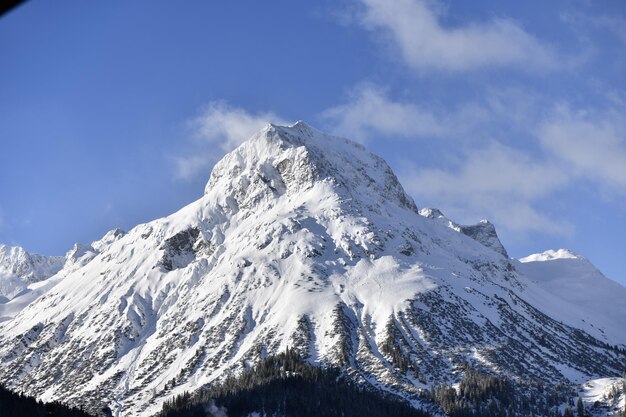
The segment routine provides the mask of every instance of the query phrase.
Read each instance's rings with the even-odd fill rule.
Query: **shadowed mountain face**
[[[202,197],[170,216],[142,225],[108,240],[55,275],[46,291],[15,311],[15,317],[0,324],[0,379],[15,389],[99,411],[105,405],[125,416],[154,415],[166,398],[213,383],[289,347],[310,363],[333,365],[354,381],[367,383],[419,403],[431,385],[457,382],[466,363],[484,372],[551,383],[578,384],[593,378],[622,375],[626,358],[614,345],[626,343],[626,332],[602,306],[577,309],[578,300],[561,296],[542,281],[542,272],[527,273],[528,265],[508,258],[492,224],[484,221],[474,226],[459,226],[431,210],[419,211],[386,163],[356,143],[323,134],[301,122],[287,127],[270,125],[223,158],[214,168]],[[626,289],[618,286],[612,290],[626,299]],[[601,289],[593,298],[604,296]]]

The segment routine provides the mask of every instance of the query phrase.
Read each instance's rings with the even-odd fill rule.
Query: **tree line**
[[[193,394],[185,393],[165,402],[159,417],[199,417],[227,415],[230,417],[247,416],[254,412],[261,416],[302,417],[360,417],[364,416],[397,417],[429,417],[429,413],[414,408],[410,404],[395,397],[356,385],[343,377],[338,369],[313,366],[303,361],[296,351],[287,349],[285,352],[267,357],[254,367],[244,371],[240,376],[227,378],[224,382],[199,393]]]
[[[67,406],[59,402],[53,402],[45,403],[34,398],[23,394],[14,392],[0,385],[0,416],[15,417],[93,417],[93,416],[79,409]]]

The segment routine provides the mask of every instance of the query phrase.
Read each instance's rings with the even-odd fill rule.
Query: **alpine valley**
[[[623,414],[626,361],[626,288],[604,277],[588,260],[566,250],[550,251],[520,259],[511,259],[488,220],[469,226],[458,225],[436,209],[417,208],[385,161],[353,142],[324,134],[300,121],[292,126],[268,126],[216,163],[202,197],[172,215],[137,226],[126,233],[116,229],[89,245],[76,245],[65,258],[31,255],[20,248],[0,247],[0,381],[6,388],[48,401],[58,400],[96,414],[123,416],[154,416],[184,392],[193,398],[279,358],[300,361],[294,369],[279,368],[289,377],[300,369],[326,370],[367,395],[381,395],[432,415],[469,416],[548,416],[576,414],[599,415]],[[229,413],[229,407],[217,402],[207,406],[206,415]],[[259,406],[247,415],[272,415]]]

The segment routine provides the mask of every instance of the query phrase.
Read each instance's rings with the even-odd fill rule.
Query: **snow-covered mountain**
[[[90,261],[107,246],[125,234],[119,229],[113,229],[105,234],[101,239],[88,245],[82,244],[76,244],[66,253],[65,257],[47,257],[29,254],[21,248],[8,248],[15,253],[21,254],[15,259],[28,259],[38,267],[33,268],[35,279],[25,280],[17,280],[14,275],[6,274],[10,278],[4,282],[14,279],[18,282],[20,290],[11,298],[7,298],[0,302],[0,322],[10,320],[29,304],[50,290],[69,274],[82,267]],[[42,269],[41,264],[47,265]],[[26,266],[31,264],[27,261]],[[0,274],[0,279],[4,277]]]
[[[564,323],[582,329],[599,338],[626,345],[623,333],[626,328],[626,303],[624,287],[606,277],[585,258],[565,249],[555,251],[551,250],[519,259],[516,268],[524,277],[533,283],[526,291],[526,298],[535,305],[540,306],[543,312],[554,317],[559,317]],[[551,299],[543,298],[550,293]],[[600,327],[597,321],[601,316]]]
[[[174,214],[105,238],[103,243],[74,249],[64,267],[37,296],[12,310],[11,318],[0,324],[0,379],[13,388],[47,399],[59,399],[96,410],[105,404],[123,416],[152,415],[172,395],[200,388],[248,366],[268,354],[292,348],[313,363],[339,366],[353,378],[420,404],[420,393],[435,384],[457,382],[466,363],[485,372],[567,385],[582,384],[594,378],[622,376],[626,362],[626,312],[626,289],[607,279],[581,257],[546,254],[518,260],[509,259],[492,223],[484,221],[474,226],[459,226],[435,209],[418,209],[386,163],[354,142],[326,135],[300,122],[290,127],[269,125],[216,164],[202,197]]]
[[[11,247],[0,243],[0,304],[9,300],[24,290],[28,285],[48,278],[56,273],[63,267],[64,261],[64,257],[52,256],[45,256],[29,253],[21,247]]]

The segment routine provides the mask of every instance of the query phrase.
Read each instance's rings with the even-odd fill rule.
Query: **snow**
[[[567,249],[561,249],[557,250],[548,250],[542,253],[538,254],[533,254],[523,258],[520,258],[519,261],[523,263],[534,262],[548,261],[558,259],[585,259]]]
[[[29,285],[28,287],[17,296],[7,302],[0,305],[0,322],[10,320],[18,314],[22,310],[40,296],[45,294],[63,278],[62,276],[54,276],[46,280]]]
[[[514,296],[521,298],[556,320],[566,322],[612,344],[626,343],[624,302],[613,309],[602,303],[616,303],[626,289],[603,277],[587,260],[556,253],[510,261],[490,222],[460,227],[435,209],[418,209],[385,162],[354,142],[323,134],[300,121],[292,126],[269,125],[215,165],[202,197],[169,216],[136,226],[127,233],[114,230],[90,245],[77,245],[67,253],[63,269],[43,282],[30,284],[24,294],[0,305],[0,356],[10,358],[12,366],[0,368],[0,375],[23,389],[34,389],[23,371],[31,353],[41,349],[40,362],[28,371],[35,380],[46,381],[45,399],[63,398],[75,401],[103,390],[111,395],[102,399],[123,416],[153,415],[167,397],[217,381],[261,356],[295,346],[298,332],[307,333],[308,362],[335,365],[340,344],[349,345],[351,363],[358,365],[361,377],[396,393],[399,386],[414,394],[414,382],[397,373],[379,351],[380,344],[388,337],[386,326],[392,319],[401,324],[407,346],[422,362],[431,361],[441,380],[455,379],[454,357],[464,354],[497,371],[500,367],[489,354],[494,342],[482,333],[504,325],[501,300],[508,300],[512,311],[535,325],[540,325]],[[410,310],[424,305],[418,298],[436,292],[452,311],[441,311],[441,323],[452,323],[440,332],[441,340],[435,340],[408,317]],[[588,380],[590,375],[557,358],[550,364],[572,380]],[[468,323],[480,330],[465,342],[455,341],[455,323]],[[79,372],[72,358],[87,358]],[[347,316],[337,319],[337,306],[343,306]],[[301,319],[306,317],[309,329],[301,329]],[[19,343],[27,339],[28,351]],[[589,284],[594,289],[579,291]]]
[[[10,299],[25,290],[28,284],[45,279],[53,275],[62,268],[64,261],[62,257],[49,256],[45,256],[29,253],[21,247],[11,247],[0,243],[0,297]]]
[[[626,393],[624,389],[626,382],[624,378],[611,377],[613,378],[602,378],[590,380],[583,384],[580,395],[587,409],[591,408],[597,410],[599,405],[604,408],[606,415],[615,415],[617,411],[622,411],[626,409]],[[618,397],[613,397],[613,393],[618,393]]]
[[[0,255],[3,250],[14,256],[4,258],[5,272],[10,266],[13,270],[22,271],[21,275],[27,277],[20,279],[15,273],[3,275],[0,268],[0,284],[4,283],[2,278],[7,277],[5,282],[13,282],[9,280],[17,280],[16,288],[20,288],[20,292],[12,291],[13,296],[0,303],[0,322],[10,320],[32,302],[49,291],[61,281],[65,276],[87,264],[101,251],[124,234],[120,229],[115,229],[106,233],[104,237],[89,245],[75,244],[65,257],[48,257],[30,254],[20,247],[9,248],[0,244]]]
[[[562,249],[557,251],[549,251],[520,259],[516,267],[525,279],[524,282],[529,286],[525,292],[527,298],[535,305],[540,305],[543,312],[575,327],[583,329],[601,340],[614,344],[626,344],[626,288],[607,278],[585,258],[578,256],[567,250]]]

